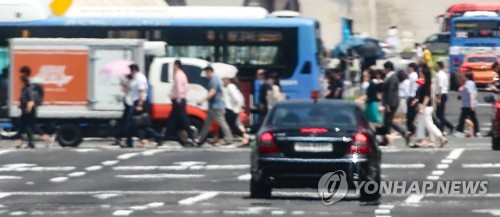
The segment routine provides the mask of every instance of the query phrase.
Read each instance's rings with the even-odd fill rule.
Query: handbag
[[[134,127],[139,128],[144,128],[152,126],[151,118],[150,117],[148,113],[141,113],[143,114],[139,114],[132,117],[132,119]]]

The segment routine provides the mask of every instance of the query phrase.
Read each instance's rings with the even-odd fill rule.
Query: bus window
[[[455,33],[454,37],[459,38],[500,38],[500,22],[492,20],[490,21],[460,21],[455,23]]]
[[[257,66],[270,65],[279,65],[284,66],[285,62],[282,52],[277,46],[228,46],[227,48],[228,52],[227,57],[227,63],[235,65],[253,65]]]
[[[167,56],[172,57],[188,57],[201,59],[206,60],[210,62],[216,61],[215,54],[215,47],[213,46],[202,46],[190,45],[192,46],[169,45],[167,48]]]

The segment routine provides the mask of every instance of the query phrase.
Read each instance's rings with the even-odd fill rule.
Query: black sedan
[[[257,135],[256,141],[252,144],[251,163],[251,172],[252,176],[250,185],[251,197],[256,198],[267,198],[271,197],[272,188],[318,188],[318,183],[323,175],[331,172],[342,171],[346,174],[349,189],[355,188],[354,182],[371,181],[380,183],[380,175],[381,153],[376,141],[375,134],[371,128],[362,111],[356,104],[350,102],[333,100],[292,100],[278,103],[268,114]],[[360,192],[360,200],[365,201],[375,201],[380,198],[380,194],[369,189],[362,188]]]

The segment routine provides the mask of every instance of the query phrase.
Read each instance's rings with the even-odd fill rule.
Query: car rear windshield
[[[468,59],[468,62],[474,63],[479,62],[494,63],[496,60],[496,58],[492,57],[472,57]]]
[[[310,126],[333,127],[337,127],[341,129],[352,129],[359,125],[361,118],[355,106],[349,105],[338,105],[330,104],[312,103],[310,104],[284,104],[275,106],[267,120],[267,125],[274,126],[280,128],[290,128]]]

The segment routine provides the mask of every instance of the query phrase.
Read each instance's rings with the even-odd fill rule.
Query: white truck
[[[206,117],[207,105],[197,106],[196,102],[208,93],[207,89],[208,79],[203,76],[202,69],[210,63],[200,59],[159,57],[165,55],[166,42],[153,42],[137,39],[107,39],[15,38],[9,40],[10,44],[11,61],[9,85],[9,118],[15,120],[21,115],[18,107],[21,84],[19,78],[19,69],[23,66],[29,66],[32,70],[31,78],[33,82],[42,84],[45,92],[43,103],[38,110],[38,123],[46,131],[56,133],[56,138],[61,146],[78,146],[84,137],[108,137],[112,135],[112,124],[121,117],[123,106],[123,95],[120,85],[120,80],[123,76],[103,74],[101,69],[112,62],[122,60],[128,60],[136,63],[144,70],[150,84],[149,95],[151,106],[151,114],[153,121],[159,129],[164,126],[172,108],[169,96],[172,87],[173,75],[173,62],[178,59],[182,60],[190,85],[187,100],[187,112],[191,120],[193,127],[200,129]],[[214,125],[211,130],[216,131],[218,126]]]

